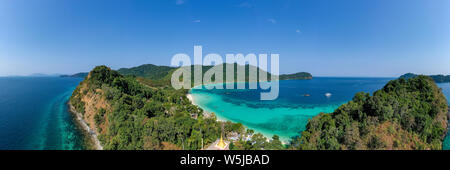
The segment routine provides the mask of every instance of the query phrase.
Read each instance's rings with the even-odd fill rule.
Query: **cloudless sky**
[[[40,73],[52,74],[57,73],[67,74],[89,71],[97,65],[107,65],[114,69],[136,66],[148,63],[160,65],[169,65],[173,55],[179,53],[193,54],[193,45],[202,45],[204,54],[217,53],[223,56],[228,53],[280,53],[280,73],[291,73],[305,70],[316,76],[371,76],[393,77],[409,72],[424,74],[450,74],[450,0],[271,0],[135,0],[0,0],[0,76]]]

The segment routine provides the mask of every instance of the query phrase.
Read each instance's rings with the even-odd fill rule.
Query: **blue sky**
[[[393,77],[408,72],[424,74],[450,74],[450,0],[338,0],[184,0],[141,0],[135,1],[107,0],[3,0],[0,3],[0,76],[15,75],[25,75],[35,73],[73,73],[91,70],[94,66],[105,64],[115,69],[149,63],[160,65],[169,65],[172,56],[177,53],[193,54],[193,45],[203,45],[203,53],[217,53],[223,56],[228,53],[280,53],[280,73],[291,73],[305,70],[316,76],[372,76]]]

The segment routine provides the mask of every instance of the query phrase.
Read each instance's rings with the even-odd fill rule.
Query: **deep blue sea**
[[[208,112],[213,112],[220,120],[228,120],[241,123],[246,126],[269,137],[277,134],[283,141],[287,142],[291,137],[299,135],[305,128],[308,120],[321,112],[328,113],[332,112],[341,105],[351,100],[355,93],[363,91],[371,93],[383,87],[386,83],[395,78],[336,78],[318,77],[311,80],[290,80],[280,81],[280,93],[278,99],[271,101],[259,101],[261,89],[255,90],[232,90],[228,89],[224,90],[191,89],[191,93],[194,99],[195,103]],[[450,97],[450,83],[445,84],[439,84],[447,97]],[[449,140],[445,141],[447,149]],[[331,95],[326,96],[327,92]]]
[[[73,91],[82,79],[74,78],[44,77],[0,77],[0,150],[73,150],[84,149],[84,140],[80,130],[69,112],[66,104]]]

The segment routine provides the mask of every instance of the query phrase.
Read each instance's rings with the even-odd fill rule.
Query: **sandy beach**
[[[186,97],[190,100],[193,105],[196,105],[193,97],[192,94],[187,94]]]
[[[192,94],[188,93],[186,96],[191,102],[193,105],[200,107],[199,105],[195,103],[195,100]],[[203,113],[206,118],[210,117],[211,115],[211,113],[207,111],[204,110]],[[222,120],[221,120],[217,118],[217,121],[224,121]]]

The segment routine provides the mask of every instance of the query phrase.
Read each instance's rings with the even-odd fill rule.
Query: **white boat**
[[[326,98],[327,97],[331,97],[332,94],[330,93],[325,93]]]

